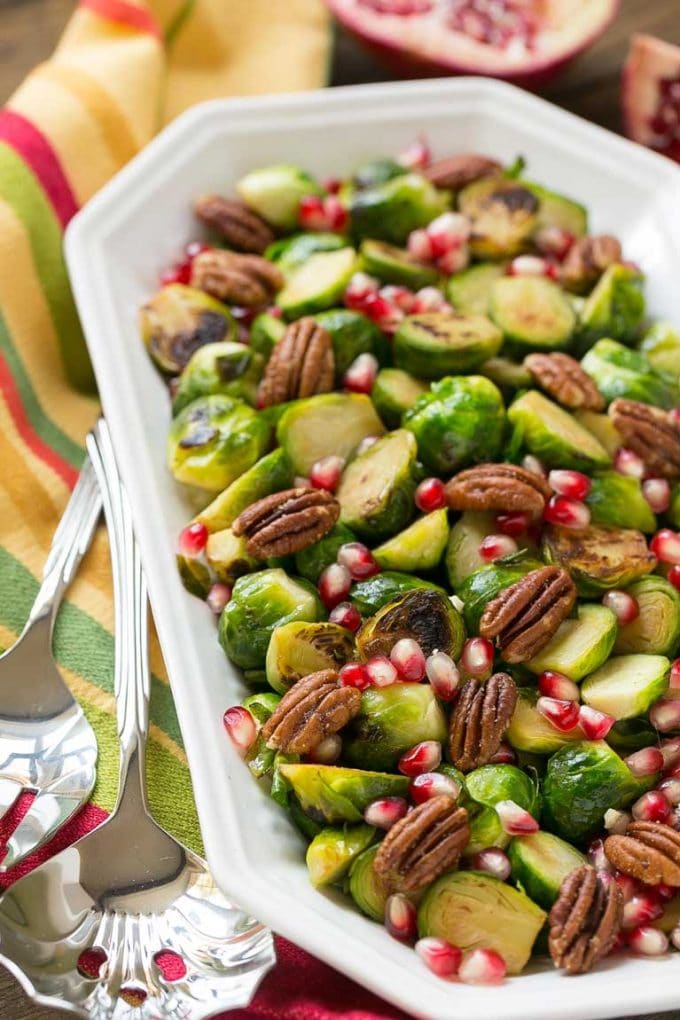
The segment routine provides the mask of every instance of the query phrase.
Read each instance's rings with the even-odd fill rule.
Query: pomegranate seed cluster
[[[547,944],[555,965],[571,973],[596,966],[609,951],[658,956],[680,947],[680,516],[680,398],[669,357],[680,358],[680,331],[644,313],[644,277],[611,234],[593,234],[579,198],[556,193],[522,164],[504,168],[490,153],[432,152],[422,137],[401,151],[324,179],[287,164],[252,169],[229,195],[198,199],[199,238],[183,248],[142,311],[143,342],[167,382],[172,418],[167,467],[191,500],[193,516],[178,535],[175,553],[182,581],[215,618],[221,647],[246,684],[241,702],[223,712],[228,750],[264,785],[308,841],[306,862],[313,885],[338,887],[392,938],[413,947],[422,965],[442,980],[491,985],[520,972]],[[502,30],[489,3],[450,3],[450,23],[487,44],[533,46],[536,31],[523,4],[503,3]],[[434,6],[426,0],[362,0],[377,12],[417,19]],[[593,896],[590,914],[572,894],[576,868]],[[580,957],[564,938],[578,931]]]

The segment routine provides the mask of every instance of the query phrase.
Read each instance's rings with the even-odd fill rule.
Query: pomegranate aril
[[[639,821],[656,822],[665,822],[669,819],[671,812],[671,807],[668,801],[662,793],[656,790],[652,790],[642,795],[632,806],[632,814],[635,819]]]
[[[587,739],[594,740],[605,739],[615,722],[614,718],[591,707],[586,705],[581,705],[579,713],[579,724],[583,731]]]
[[[575,240],[575,236],[567,231],[557,227],[547,227],[537,232],[535,239],[536,246],[542,253],[553,256],[560,261],[564,259],[573,245]]]
[[[344,298],[344,303],[349,307],[361,311],[369,297],[377,295],[380,284],[377,279],[363,272],[359,272],[352,276],[345,291]]]
[[[621,447],[616,452],[614,459],[614,467],[616,471],[622,474],[640,479],[644,477],[646,470],[643,460],[635,453],[627,448]]]
[[[434,771],[441,764],[442,752],[441,744],[433,740],[421,742],[402,755],[398,763],[398,769],[404,775],[413,777]]]
[[[508,275],[515,276],[529,275],[534,276],[551,276],[553,273],[550,263],[545,259],[541,257],[532,255],[524,255],[514,258],[510,263],[507,270]]]
[[[358,610],[350,602],[342,602],[334,607],[329,614],[329,621],[338,625],[354,633],[361,627],[362,619]]]
[[[668,417],[676,424],[680,425],[680,408],[674,408],[668,411]]]
[[[311,486],[317,489],[331,492],[335,492],[340,482],[345,463],[345,459],[337,455],[330,455],[314,463],[310,469],[308,482]]]
[[[376,443],[380,437],[378,436],[371,435],[363,438],[354,451],[357,456],[363,453]]]
[[[77,960],[77,969],[79,974],[83,977],[93,980],[98,978],[102,968],[108,960],[108,956],[105,950],[99,947],[92,947],[81,952]]]
[[[659,772],[663,769],[664,760],[661,751],[656,747],[650,746],[637,751],[626,758],[625,761],[632,773],[637,777],[643,777],[652,775]]]
[[[329,229],[329,226],[323,200],[320,196],[312,195],[307,195],[300,199],[298,210],[298,222],[305,230],[316,231],[323,231]]]
[[[323,202],[323,208],[326,221],[328,227],[331,231],[342,232],[347,225],[348,219],[348,212],[340,200],[336,195],[333,194],[326,196]]]
[[[395,643],[390,653],[390,659],[397,671],[401,680],[408,682],[419,682],[424,678],[426,669],[426,660],[420,645],[412,638],[403,638]]]
[[[501,983],[505,978],[507,970],[505,962],[501,956],[493,950],[485,949],[477,949],[465,954],[458,970],[458,978],[465,983],[485,985]]]
[[[669,483],[665,479],[659,478],[650,478],[642,482],[642,494],[655,514],[665,513],[669,509],[671,498],[671,491]]]
[[[525,533],[531,522],[531,518],[530,514],[520,511],[513,511],[500,514],[496,517],[496,527],[500,533],[513,537],[517,537]]]
[[[650,549],[660,562],[677,565],[680,564],[680,534],[669,529],[662,529],[650,540]]]
[[[189,285],[191,278],[191,260],[186,260],[182,262],[174,264],[162,272],[160,276],[160,282],[161,286],[169,286],[175,284]]]
[[[613,589],[605,593],[602,599],[602,604],[614,612],[617,618],[619,624],[623,626],[630,623],[639,616],[639,606],[637,600],[632,596],[624,591]]]
[[[384,298],[378,293],[368,295],[361,310],[382,330],[389,333],[393,333],[404,317],[404,313],[398,308]]]
[[[431,477],[423,480],[417,487],[415,491],[414,499],[416,507],[424,513],[428,513],[445,507],[447,502],[445,485],[439,478]]]
[[[233,742],[240,752],[244,754],[248,751],[255,741],[257,736],[257,727],[254,718],[247,709],[241,706],[233,706],[225,711],[223,718],[224,727]]]
[[[202,522],[193,522],[181,530],[179,537],[178,545],[180,554],[187,558],[197,558],[202,554],[206,547],[209,535],[207,527]]]
[[[426,263],[430,261],[434,258],[434,250],[429,235],[425,229],[418,229],[411,232],[408,238],[407,245],[407,249],[410,255],[417,260]]]
[[[624,906],[623,917],[623,928],[630,930],[657,920],[664,912],[663,906],[651,893],[639,893],[627,901]]]
[[[333,764],[338,761],[342,750],[342,738],[337,734],[332,734],[325,738],[308,753],[307,758],[308,761],[315,764]]]
[[[436,695],[444,701],[451,701],[456,698],[460,683],[460,673],[455,663],[449,655],[444,652],[436,651],[426,658],[426,675]]]
[[[492,562],[500,558],[511,554],[517,551],[518,547],[516,542],[512,537],[501,534],[496,535],[492,534],[485,537],[480,544],[478,551],[481,558],[487,562]]]
[[[368,5],[384,13],[390,13],[394,15],[406,15],[427,13],[433,8],[433,0],[368,0]],[[420,137],[410,144],[399,154],[397,161],[400,165],[413,170],[421,170],[426,168],[432,159],[430,149],[424,138]]]
[[[386,797],[374,801],[367,806],[364,813],[364,821],[368,824],[388,831],[393,825],[408,813],[408,804],[406,800],[400,797]]]
[[[516,764],[517,760],[517,755],[514,749],[506,742],[502,741],[497,750],[490,759],[490,764]]]
[[[573,700],[564,700],[541,696],[536,703],[537,711],[557,729],[562,732],[571,732],[579,723],[580,708],[577,702]]]
[[[467,245],[463,244],[458,247],[453,248],[441,255],[436,260],[436,266],[443,274],[452,275],[462,271],[468,267],[470,260],[470,253]]]
[[[678,590],[680,591],[680,565],[676,564],[669,569],[667,576],[668,581]]]
[[[216,582],[211,587],[206,598],[206,602],[211,610],[216,615],[220,615],[226,605],[230,601],[232,594],[232,588],[222,582]]]
[[[329,194],[337,194],[340,190],[342,186],[342,180],[338,178],[327,178],[323,180],[322,185],[325,191]]]
[[[337,554],[337,562],[347,569],[353,581],[366,579],[380,572],[380,567],[367,546],[358,542],[351,542],[341,545]]]
[[[547,670],[540,674],[538,681],[538,687],[540,692],[544,697],[564,701],[578,702],[580,699],[580,690],[577,684],[564,675],[558,672]]]
[[[674,807],[680,805],[680,778],[676,777],[669,777],[662,780],[657,786],[657,790],[662,793],[668,802]]]
[[[540,829],[539,824],[529,812],[511,800],[501,800],[495,806],[503,830],[510,835],[523,835],[536,832]]]
[[[543,477],[547,477],[547,472],[545,467],[541,461],[538,458],[531,454],[526,454],[522,460],[522,465],[526,470]]]
[[[371,681],[367,671],[365,665],[361,663],[346,663],[339,671],[339,680],[343,686],[354,687],[361,691],[365,690],[371,685]]]
[[[326,608],[330,610],[347,599],[352,583],[350,572],[342,564],[334,563],[325,568],[319,577],[318,586],[319,595]]]
[[[590,478],[580,472],[573,470],[554,469],[549,472],[548,479],[549,484],[555,493],[562,495],[574,500],[583,501],[590,492],[592,485]]]
[[[436,772],[430,772],[414,777],[409,785],[409,795],[416,806],[439,795],[446,795],[457,801],[461,791],[461,786],[455,779],[442,773]]]
[[[470,221],[460,213],[446,212],[429,223],[426,229],[434,257],[438,258],[453,250],[457,249],[467,241],[470,235]]]
[[[614,873],[614,880],[621,890],[623,895],[624,903],[626,903],[636,896],[645,891],[645,887],[630,875],[618,871]]]
[[[591,518],[590,510],[585,503],[562,496],[553,496],[549,501],[544,510],[544,520],[552,524],[570,528],[580,529],[588,526]]]
[[[493,645],[489,640],[479,637],[475,637],[465,640],[460,660],[460,665],[467,675],[482,677],[491,671],[494,659],[494,650]]]
[[[445,978],[453,977],[458,973],[463,955],[461,950],[442,938],[436,937],[425,937],[418,940],[415,945],[415,951],[433,973],[440,977]]]
[[[211,246],[204,242],[196,240],[186,244],[184,251],[188,260],[192,261],[200,254],[211,249]]]
[[[380,688],[390,686],[398,682],[399,678],[396,668],[386,656],[380,655],[372,658],[365,665],[366,671],[369,677],[371,685]]]
[[[650,709],[649,716],[650,721],[656,730],[660,732],[669,732],[673,730],[680,729],[680,700],[673,700],[669,699],[659,701]]]
[[[472,859],[471,865],[474,870],[483,871],[492,875],[502,881],[506,881],[510,877],[511,871],[510,861],[507,855],[502,849],[495,847],[490,847],[475,854]]]
[[[350,365],[343,378],[343,385],[345,389],[351,392],[363,394],[370,394],[373,388],[379,367],[377,359],[371,353],[362,353]]]
[[[640,955],[655,957],[663,955],[668,951],[669,941],[666,935],[659,929],[646,925],[642,925],[629,933],[626,940],[629,947],[632,951]]]
[[[415,905],[404,894],[396,893],[388,897],[385,904],[384,923],[387,930],[391,936],[401,941],[411,942],[417,938],[417,911]]]
[[[400,310],[407,314],[411,312],[415,300],[415,296],[413,292],[402,286],[392,285],[386,285],[380,289],[379,294],[387,301]]]
[[[628,812],[616,809],[609,809],[605,812],[604,819],[604,826],[609,834],[625,834],[628,824],[630,824],[632,817]]]

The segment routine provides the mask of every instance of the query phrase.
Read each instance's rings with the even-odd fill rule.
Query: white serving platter
[[[223,733],[222,713],[246,693],[240,679],[218,646],[214,621],[208,608],[183,590],[174,561],[176,536],[193,511],[165,467],[165,441],[170,418],[167,392],[146,354],[137,329],[137,308],[157,287],[158,273],[196,233],[191,201],[199,192],[229,192],[237,178],[251,168],[274,162],[296,162],[322,177],[344,175],[362,160],[399,151],[424,131],[437,156],[477,150],[510,162],[519,152],[529,159],[528,176],[589,205],[594,231],[611,231],[622,238],[627,256],[639,262],[648,274],[649,309],[680,324],[680,172],[670,162],[506,84],[484,79],[465,78],[417,83],[362,86],[294,95],[206,103],[181,116],[141,153],[76,216],[65,238],[69,269],[121,470],[130,495],[153,607],[187,750],[209,863],[222,889],[272,928],[413,1015],[440,1020],[582,1020],[612,1018],[680,1008],[680,954],[660,960],[614,959],[587,976],[566,979],[547,963],[494,989],[445,983],[430,974],[412,951],[394,942],[380,926],[362,917],[341,895],[317,893],[308,882],[302,843],[278,806],[261,791]]]

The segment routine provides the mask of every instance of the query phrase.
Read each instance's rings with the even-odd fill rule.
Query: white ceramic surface
[[[75,218],[67,234],[68,263],[114,443],[131,500],[156,619],[187,750],[209,862],[223,890],[278,931],[413,1015],[444,1020],[577,1020],[618,1017],[680,1007],[680,955],[661,960],[614,960],[578,980],[560,976],[547,963],[495,989],[450,985],[430,975],[413,952],[392,940],[380,926],[364,918],[340,895],[317,893],[307,880],[302,843],[278,806],[261,791],[223,734],[222,711],[244,695],[244,688],[218,646],[213,618],[206,606],[183,591],[174,562],[175,537],[190,515],[190,505],[163,465],[169,412],[168,396],[140,341],[136,325],[138,305],[156,288],[159,272],[197,232],[190,210],[194,195],[208,191],[229,192],[236,179],[247,170],[271,162],[297,162],[323,177],[345,174],[362,159],[397,152],[424,131],[437,156],[475,149],[509,161],[521,152],[529,161],[528,176],[588,204],[594,231],[609,230],[623,238],[626,254],[647,270],[650,309],[680,324],[680,172],[669,162],[503,83],[472,78],[370,86],[249,100],[209,102],[186,113],[161,134]]]

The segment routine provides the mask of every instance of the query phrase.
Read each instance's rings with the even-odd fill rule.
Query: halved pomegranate
[[[482,74],[528,84],[545,81],[593,42],[607,27],[618,11],[620,0],[496,0],[327,0],[328,6],[340,21],[402,77],[450,74]]]
[[[637,34],[633,38],[629,55],[624,68],[622,83],[622,106],[625,130],[630,138],[680,162],[680,47],[644,34]]]

